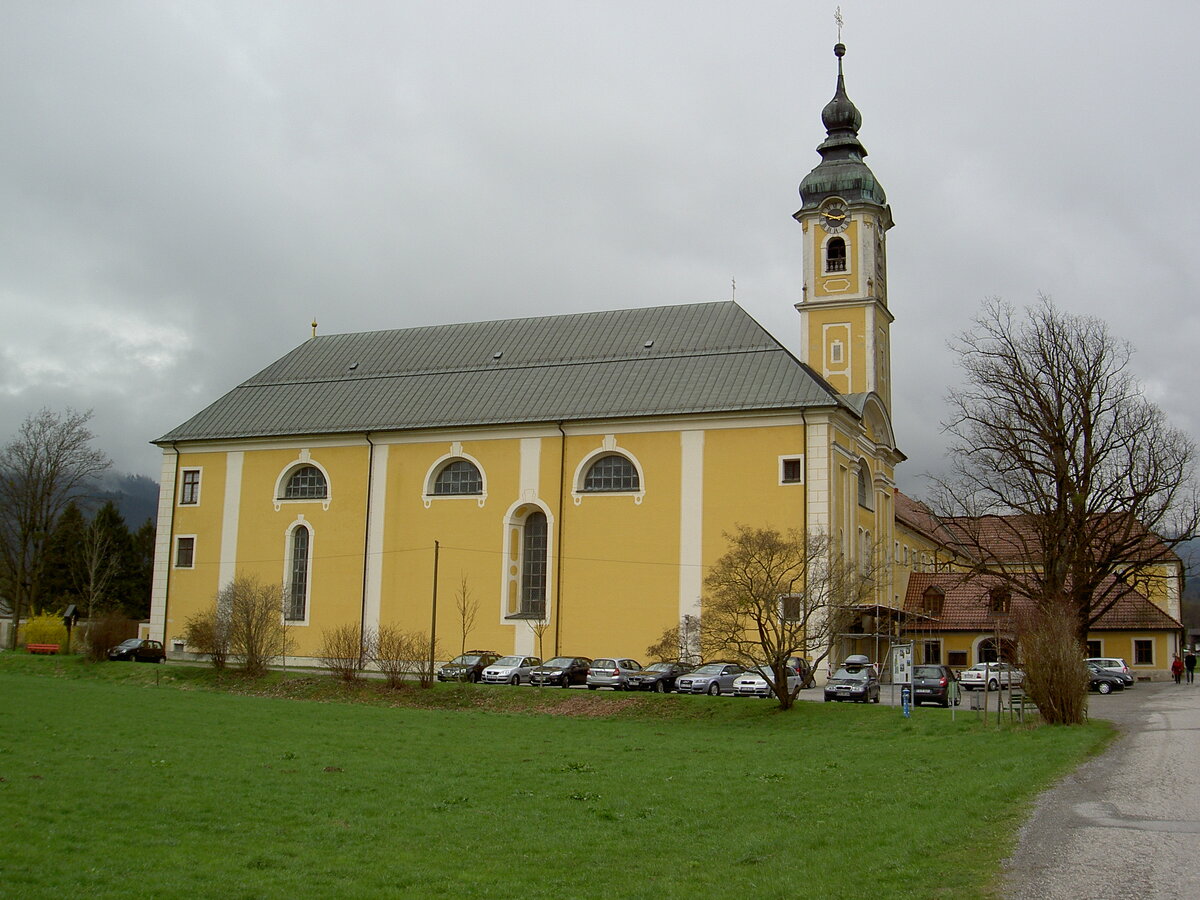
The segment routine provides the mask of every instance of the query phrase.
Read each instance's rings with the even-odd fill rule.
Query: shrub
[[[346,624],[323,632],[322,645],[317,654],[322,664],[341,680],[349,683],[355,681],[371,657],[374,643],[370,630],[364,637],[358,625]]]
[[[57,644],[65,651],[67,639],[67,631],[60,616],[43,613],[29,618],[24,626],[24,636],[26,644]]]
[[[1082,721],[1087,697],[1088,678],[1083,652],[1078,639],[1078,618],[1070,614],[1063,603],[1028,612],[1018,620],[1018,646],[1025,673],[1024,690],[1037,706],[1044,721],[1051,724],[1070,724]]]
[[[89,659],[96,662],[106,660],[108,651],[128,638],[136,636],[137,632],[136,624],[119,613],[110,611],[90,618],[84,625],[77,629],[75,633],[80,636],[83,643],[83,650]]]
[[[431,650],[428,634],[421,632],[406,632],[393,625],[381,626],[374,642],[374,660],[390,687],[397,688],[413,677],[423,689],[430,687],[435,679],[434,670],[430,664]]]
[[[215,669],[224,669],[227,661],[229,648],[228,624],[218,616],[216,603],[209,609],[196,614],[186,621],[183,634],[186,645],[196,652],[208,656]]]

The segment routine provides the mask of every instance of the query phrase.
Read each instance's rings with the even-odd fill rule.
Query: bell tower
[[[840,41],[833,49],[839,63],[834,97],[822,110],[822,121],[828,136],[817,148],[822,160],[800,183],[801,209],[794,214],[803,231],[804,280],[802,301],[795,305],[801,316],[801,344],[804,361],[843,394],[877,393],[891,414],[890,325],[893,319],[887,305],[885,234],[894,224],[883,188],[863,160],[867,153],[857,136],[863,118],[845,91],[842,61],[847,48]]]

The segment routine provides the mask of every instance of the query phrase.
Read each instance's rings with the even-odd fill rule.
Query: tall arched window
[[[623,492],[638,491],[640,487],[640,479],[636,468],[628,458],[619,454],[610,454],[602,457],[590,466],[583,480],[583,490],[587,492]]]
[[[546,605],[548,527],[546,515],[540,511],[533,511],[525,517],[522,530],[522,562],[520,596],[521,600],[520,614],[540,617],[544,617]]]
[[[328,486],[324,475],[317,467],[310,465],[304,465],[294,470],[287,479],[283,493],[283,499],[325,499],[328,495]]]
[[[871,475],[870,470],[865,460],[860,460],[857,479],[858,479],[858,504],[867,509],[873,509],[871,486]]]
[[[307,616],[311,554],[311,535],[307,526],[300,524],[292,530],[289,543],[289,561],[287,593],[287,604],[284,616],[287,621],[304,621]]]
[[[458,459],[450,462],[441,469],[436,477],[433,488],[433,494],[439,496],[462,495],[477,495],[483,492],[483,479],[479,470],[470,460]]]
[[[847,247],[844,239],[839,237],[833,237],[826,244],[826,265],[824,270],[828,273],[847,271]]]

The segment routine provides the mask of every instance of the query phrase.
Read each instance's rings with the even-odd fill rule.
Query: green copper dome
[[[823,160],[804,178],[799,187],[804,209],[817,208],[826,197],[837,196],[848,202],[863,201],[882,206],[886,206],[886,194],[863,159],[868,154],[857,136],[862,120],[861,113],[847,95],[845,88],[842,61],[846,48],[839,42],[833,50],[838,60],[838,74],[835,95],[822,111],[822,121],[827,131],[827,138],[817,149]]]

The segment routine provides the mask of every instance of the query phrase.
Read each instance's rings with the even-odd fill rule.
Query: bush
[[[214,668],[220,670],[225,668],[229,650],[228,625],[218,616],[216,605],[211,608],[194,615],[186,621],[183,636],[187,646],[197,653],[207,655]]]
[[[423,689],[432,686],[435,675],[430,663],[431,651],[429,636],[422,632],[406,632],[393,625],[380,627],[374,643],[374,660],[390,687],[397,688],[413,677]]]
[[[88,659],[98,662],[106,659],[108,651],[128,638],[136,636],[137,628],[135,623],[116,612],[107,612],[91,618],[82,626],[77,629],[75,633],[80,636]]]
[[[67,638],[67,632],[61,617],[43,613],[30,618],[24,625],[23,631],[26,644],[58,644],[65,653]]]
[[[324,631],[322,645],[317,654],[322,664],[341,680],[348,683],[356,680],[372,655],[373,637],[368,630],[365,640],[358,625],[346,624],[333,629]]]
[[[1062,604],[1029,612],[1018,620],[1018,644],[1025,675],[1024,690],[1037,706],[1044,721],[1050,724],[1077,724],[1082,723],[1086,706],[1088,680],[1083,651],[1078,640],[1078,620]]]

